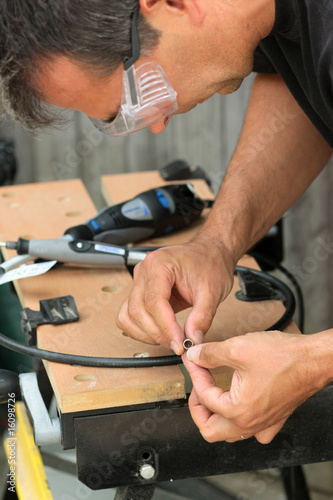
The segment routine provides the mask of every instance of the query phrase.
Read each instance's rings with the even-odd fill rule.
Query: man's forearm
[[[319,390],[329,383],[333,382],[333,365],[332,361],[333,357],[333,328],[325,331],[305,336],[308,344],[308,357],[309,361],[308,364],[309,369],[312,369],[313,376],[317,385],[317,390]]]
[[[211,215],[200,234],[201,237],[212,237],[227,249],[235,263],[252,245],[256,243],[285,212],[303,193],[324,167],[332,153],[331,149],[300,108],[278,75],[258,75],[254,84],[245,122],[240,139]]]

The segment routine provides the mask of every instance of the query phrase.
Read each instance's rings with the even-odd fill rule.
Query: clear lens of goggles
[[[133,64],[128,70],[123,71],[123,91],[121,107],[117,116],[112,122],[108,123],[102,120],[90,118],[93,124],[103,133],[114,137],[128,134],[150,126],[174,113],[178,107],[176,98],[177,94],[172,87],[167,78],[161,66],[154,62],[150,62],[142,65],[136,69]]]

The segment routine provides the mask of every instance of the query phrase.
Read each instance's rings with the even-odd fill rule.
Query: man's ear
[[[167,9],[165,10],[172,14],[180,16],[181,15],[187,14],[191,23],[195,25],[201,25],[204,19],[205,19],[207,10],[206,5],[206,0],[140,0],[140,7],[143,12],[144,13],[148,14],[159,8]]]

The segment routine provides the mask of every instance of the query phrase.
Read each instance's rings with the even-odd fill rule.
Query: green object
[[[25,343],[24,335],[21,329],[20,318],[21,305],[13,286],[11,283],[6,283],[0,286],[0,332],[9,337],[20,342]],[[18,373],[27,372],[32,370],[33,358],[15,352],[4,348],[0,345],[0,368],[4,368]]]

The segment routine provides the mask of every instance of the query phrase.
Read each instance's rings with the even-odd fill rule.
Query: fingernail
[[[175,353],[175,354],[179,355],[180,351],[179,347],[176,342],[172,341],[170,345],[171,351],[172,349]]]
[[[204,334],[199,330],[196,330],[194,333],[194,338],[197,344],[202,344],[204,338]]]
[[[187,357],[190,361],[197,362],[198,362],[202,346],[194,346],[187,351]]]

